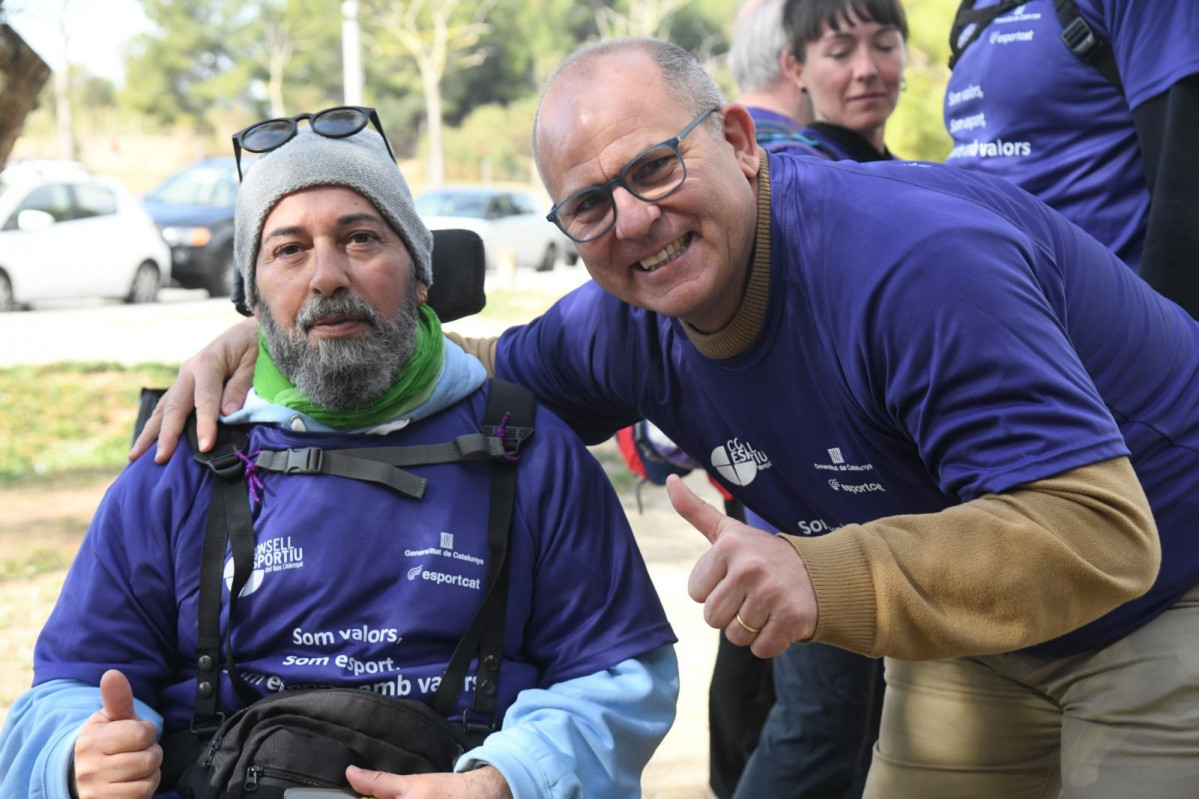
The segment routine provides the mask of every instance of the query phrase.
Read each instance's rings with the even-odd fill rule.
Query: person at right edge
[[[1154,288],[1199,319],[1199,156],[1194,149],[1199,122],[1199,4],[1190,0],[1155,2],[1132,0],[963,0],[950,36],[952,73],[944,100],[945,124],[954,141],[947,163],[1007,178],[1041,199],[1108,246]]]

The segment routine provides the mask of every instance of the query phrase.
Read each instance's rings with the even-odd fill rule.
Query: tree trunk
[[[427,130],[429,142],[428,171],[428,186],[439,187],[444,184],[444,165],[442,131],[443,118],[441,96],[440,75],[435,75],[430,71],[422,70],[423,81],[426,104]]]
[[[50,76],[51,69],[24,41],[9,25],[0,23],[0,169],[2,169],[22,129],[25,118],[34,107],[39,92]]]
[[[25,117],[34,108],[38,93],[51,75],[50,68],[24,41],[16,31],[6,24],[0,24],[0,169],[2,169],[22,129]]]

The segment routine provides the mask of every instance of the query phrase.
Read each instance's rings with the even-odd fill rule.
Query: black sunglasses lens
[[[346,137],[356,133],[366,126],[369,119],[366,113],[356,108],[338,108],[323,112],[314,117],[311,122],[313,129],[322,135],[329,137]]]
[[[278,119],[267,121],[253,127],[241,136],[241,144],[243,149],[253,152],[266,152],[279,146],[290,138],[294,129],[292,120]]]

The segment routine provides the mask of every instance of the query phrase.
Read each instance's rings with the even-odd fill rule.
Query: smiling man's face
[[[314,187],[288,195],[273,208],[264,223],[255,271],[260,302],[257,309],[272,358],[279,369],[307,398],[331,410],[352,410],[371,403],[388,390],[414,350],[419,316],[418,309],[427,297],[427,287],[415,279],[412,260],[404,243],[371,202],[353,190],[340,187]]]
[[[612,191],[617,211],[614,227],[595,240],[577,245],[591,276],[604,289],[629,304],[688,321],[703,331],[714,332],[730,321],[741,299],[755,233],[758,157],[749,115],[739,105],[722,108],[723,135],[716,138],[705,124],[691,133],[679,144],[687,175],[682,187],[662,200],[645,203],[620,187]],[[674,137],[703,109],[686,108],[668,89],[658,66],[645,51],[634,50],[598,56],[559,75],[547,90],[539,112],[537,136],[539,164],[555,202],[580,190],[607,182],[644,150]]]

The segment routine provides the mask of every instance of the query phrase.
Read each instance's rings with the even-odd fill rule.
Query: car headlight
[[[201,247],[206,245],[212,240],[212,231],[206,227],[163,227],[161,233],[163,238],[171,247],[180,246]]]

